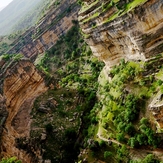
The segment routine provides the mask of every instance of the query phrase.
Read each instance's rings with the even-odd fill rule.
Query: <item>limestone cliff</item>
[[[90,1],[84,0],[84,5],[79,13],[79,17],[80,25],[84,34],[86,42],[89,44],[95,56],[102,60],[106,63],[107,67],[111,67],[117,64],[123,57],[127,60],[145,60],[154,56],[159,53],[163,51],[163,41],[162,37],[163,23],[163,11],[162,0],[144,0],[140,2],[132,1],[118,1],[116,2],[108,0],[101,0],[103,1],[94,0]]]
[[[95,56],[104,61],[106,66],[99,76],[99,86],[97,82],[98,71],[101,71],[100,64],[88,60],[90,57],[85,44],[81,49],[77,46],[71,46],[75,49],[70,49],[70,56],[64,56],[67,49],[61,41],[63,46],[56,46],[54,51],[60,50],[59,55],[49,52],[42,61],[42,68],[51,68],[47,66],[59,63],[50,73],[58,73],[61,79],[60,85],[69,87],[68,89],[50,90],[46,92],[47,88],[41,75],[30,61],[25,59],[7,64],[2,60],[0,64],[0,134],[3,127],[1,150],[3,156],[16,156],[25,163],[43,162],[64,162],[64,157],[70,151],[69,156],[64,163],[73,162],[78,152],[74,146],[77,136],[84,138],[80,133],[84,130],[84,136],[88,138],[82,142],[80,148],[85,148],[90,147],[88,151],[95,149],[97,153],[102,152],[100,157],[105,154],[102,150],[102,143],[96,143],[102,141],[107,142],[108,148],[112,148],[114,161],[106,160],[106,162],[116,162],[119,158],[118,151],[124,144],[128,144],[127,147],[130,153],[125,152],[126,158],[120,156],[120,161],[125,163],[127,159],[135,159],[143,157],[152,151],[158,155],[163,152],[155,151],[151,141],[147,142],[149,134],[143,133],[140,125],[134,126],[137,121],[146,116],[148,110],[144,113],[144,106],[149,104],[150,109],[153,109],[154,118],[160,122],[159,127],[163,127],[162,118],[162,94],[159,90],[163,81],[162,72],[159,81],[155,75],[159,70],[162,56],[153,62],[145,64],[132,62],[127,63],[123,60],[118,68],[113,69],[109,73],[108,69],[117,64],[123,57],[126,60],[146,60],[163,51],[162,41],[163,15],[162,0],[142,0],[141,2],[129,0],[83,0],[84,4],[79,14],[80,25],[85,39],[90,46]],[[27,31],[23,36],[24,40],[20,40],[8,53],[22,53],[28,57],[34,57],[38,54],[50,49],[60,36],[65,33],[73,25],[72,20],[77,18],[77,14],[79,7],[75,4],[75,0],[68,1],[64,0],[59,8],[45,17],[37,27]],[[121,119],[126,129],[128,124],[134,124],[132,127],[125,131],[124,142],[117,140],[117,135],[123,130],[117,125],[121,126],[117,118]],[[137,134],[141,134],[144,136],[136,155],[133,151],[135,146],[129,142],[136,139]],[[102,100],[92,109],[95,102],[96,94],[97,91]],[[78,42],[81,47],[82,40],[73,40],[63,38],[62,40],[67,40],[66,44],[71,47],[68,42]],[[80,89],[76,91],[73,90],[79,82]],[[155,142],[160,151],[163,140],[159,145]],[[156,139],[155,135],[152,131],[152,140]],[[129,131],[134,128],[135,135]],[[61,59],[65,61],[65,66],[62,65]],[[46,93],[36,99],[35,98],[44,92]],[[95,158],[95,162],[103,162],[99,160]],[[73,59],[77,62],[72,66]],[[153,100],[148,98],[155,95]],[[78,60],[77,57],[83,57],[83,59]],[[83,152],[88,156],[90,156],[88,152]],[[90,161],[84,158],[83,162]],[[89,111],[87,119],[85,115]],[[38,143],[31,143],[36,140]],[[138,155],[144,152],[143,156]],[[89,124],[89,128],[84,127]],[[130,103],[131,108],[127,107]],[[93,157],[96,158],[96,152]],[[73,56],[73,51],[76,56]]]
[[[28,60],[27,59],[23,59],[19,61],[14,61],[7,65],[4,64],[4,68],[2,74],[3,78],[3,82],[1,82],[1,83],[3,87],[3,93],[1,97],[0,95],[0,105],[4,106],[0,109],[6,110],[6,114],[8,111],[8,116],[3,116],[2,120],[1,118],[1,122],[2,124],[4,120],[6,120],[5,127],[3,130],[2,137],[1,152],[2,156],[16,156],[24,162],[22,163],[27,163],[31,162],[32,158],[30,154],[18,149],[16,146],[16,144],[15,140],[18,138],[25,137],[29,137],[30,126],[31,120],[30,122],[30,117],[31,107],[33,104],[34,99],[39,95],[47,90],[47,88],[41,75],[36,69],[34,65]],[[37,156],[37,151],[35,151]],[[1,117],[1,113],[0,111],[0,115]]]
[[[37,55],[38,54],[42,53],[52,47],[56,42],[60,36],[66,34],[66,33],[73,25],[72,20],[77,20],[78,13],[79,9],[79,5],[77,5],[76,0],[72,0],[66,1],[68,0],[64,0],[62,1],[61,1],[58,7],[53,9],[47,13],[47,15],[42,19],[41,20],[37,26],[33,27],[24,33],[21,37],[13,43],[15,45],[6,53],[9,54],[21,53],[23,54],[27,57],[33,57]]]

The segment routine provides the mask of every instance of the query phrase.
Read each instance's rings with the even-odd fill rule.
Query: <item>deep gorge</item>
[[[76,2],[75,0],[69,1],[65,1],[59,3],[58,7],[54,10],[50,10],[48,14],[42,20],[38,26],[32,28],[23,34],[21,39],[15,40],[15,45],[4,54],[0,56],[0,107],[0,126],[1,144],[0,157],[10,157],[15,156],[24,163],[76,163],[95,163],[99,162],[114,163],[120,162],[139,163],[161,162],[163,150],[162,125],[163,127],[162,112],[163,74],[162,64],[163,62],[162,33],[163,23],[162,0],[127,0],[123,1],[117,0],[84,0]],[[24,41],[22,45],[22,37]]]

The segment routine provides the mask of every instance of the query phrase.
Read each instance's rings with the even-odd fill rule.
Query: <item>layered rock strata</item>
[[[95,56],[104,61],[108,68],[113,66],[117,64],[123,57],[127,60],[145,60],[154,56],[163,51],[163,39],[162,35],[163,25],[163,0],[142,0],[142,2],[130,1],[125,1],[125,3],[121,3],[121,1],[115,3],[109,0],[104,0],[100,1],[98,0],[94,0],[90,1],[84,0],[84,5],[79,13],[79,19],[81,28],[86,41],[90,46]]]
[[[22,35],[22,37],[18,39],[14,46],[6,53],[9,54],[14,54],[21,53],[30,58],[33,57],[33,58],[37,55],[44,52],[50,48],[55,44],[59,37],[67,33],[67,32],[73,25],[72,19],[73,20],[77,20],[78,13],[79,9],[79,7],[76,2],[76,0],[72,0],[66,1],[68,0],[63,0],[58,7],[58,8],[52,10],[48,13],[46,17],[44,17],[36,27],[33,27]]]
[[[1,153],[3,157],[10,156],[15,156],[19,158],[23,163],[27,163],[32,162],[32,158],[30,154],[22,150],[19,150],[16,146],[16,139],[19,139],[23,137],[29,138],[30,126],[31,121],[30,118],[30,114],[33,103],[36,97],[47,90],[47,88],[45,85],[44,80],[41,75],[30,61],[26,59],[22,59],[21,61],[17,62],[13,62],[9,65],[8,65],[3,73],[3,97],[0,96],[0,105],[6,106],[6,114],[8,111],[8,114],[3,121],[5,120],[5,127],[3,130],[2,136]],[[35,151],[35,155],[39,155],[39,151]],[[1,111],[0,114],[1,116]]]

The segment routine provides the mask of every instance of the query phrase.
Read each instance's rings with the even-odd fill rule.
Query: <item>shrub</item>
[[[120,142],[124,142],[125,140],[124,133],[119,133],[116,135],[116,139]]]
[[[153,154],[149,154],[143,159],[142,163],[160,163],[160,161],[155,159]]]
[[[10,158],[2,158],[1,162],[0,163],[22,163],[19,159],[18,161],[16,157],[12,157]]]
[[[112,152],[108,151],[105,151],[104,154],[104,158],[107,159],[107,158],[112,156]]]
[[[5,54],[2,56],[2,60],[3,59],[6,61],[8,61],[12,56],[13,55]]]
[[[128,145],[132,147],[133,148],[137,147],[138,146],[138,142],[136,138],[135,137],[131,137],[128,141]]]
[[[99,141],[99,146],[101,147],[105,147],[106,146],[106,142],[102,140]]]

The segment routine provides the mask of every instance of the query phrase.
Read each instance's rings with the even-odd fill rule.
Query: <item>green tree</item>
[[[124,133],[119,133],[116,135],[116,139],[120,142],[124,142],[125,140]]]
[[[160,161],[155,159],[153,154],[148,154],[144,159],[142,162],[143,163],[160,163]]]
[[[136,131],[132,123],[131,123],[127,124],[127,126],[125,128],[125,132],[132,136],[133,135],[134,135]]]
[[[104,158],[107,159],[107,158],[112,156],[112,152],[108,151],[105,151],[104,154]]]
[[[147,125],[148,123],[148,119],[143,117],[140,121],[140,124],[144,124]]]
[[[8,54],[5,54],[1,57],[6,61],[8,61],[11,57],[12,59],[12,55]]]
[[[140,145],[144,145],[142,144],[147,145],[148,144],[147,141],[148,140],[147,136],[146,136],[143,134],[138,134],[137,136],[137,140],[139,144]]]
[[[101,148],[104,147],[106,147],[106,142],[102,140],[100,140],[99,145]]]
[[[123,162],[129,162],[127,160],[129,159],[128,155],[129,157],[129,152],[126,146],[124,145],[122,145],[119,149],[118,147],[117,154],[119,161],[121,160]]]
[[[137,139],[135,137],[131,137],[128,141],[128,143],[132,148],[137,147],[138,143]]]

